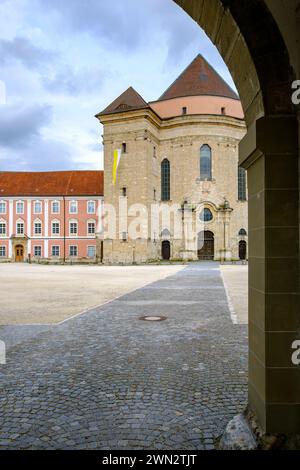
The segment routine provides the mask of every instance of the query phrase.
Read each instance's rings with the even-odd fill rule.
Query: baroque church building
[[[245,171],[238,167],[238,146],[246,131],[242,106],[237,95],[207,62],[199,54],[157,101],[148,103],[131,87],[96,116],[103,125],[104,163],[104,203],[115,211],[115,235],[109,226],[103,233],[103,263],[123,263],[155,261],[160,259],[183,260],[231,260],[246,259],[248,255],[247,238],[247,187]],[[129,228],[135,223],[139,235],[132,236]],[[170,209],[168,218],[163,216],[165,208]],[[139,215],[139,228],[134,221]],[[189,236],[188,227],[192,230],[193,236]],[[175,218],[179,225],[174,224]]]

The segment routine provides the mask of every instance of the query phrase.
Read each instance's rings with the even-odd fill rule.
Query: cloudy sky
[[[157,99],[198,53],[202,53],[230,85],[234,86],[228,71],[217,50],[199,27],[171,0],[0,0],[0,170],[31,171],[78,169],[101,169],[103,165],[101,138],[102,129],[94,115],[104,108],[131,85],[148,101]]]

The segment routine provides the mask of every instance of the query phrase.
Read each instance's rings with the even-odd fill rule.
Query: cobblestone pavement
[[[218,263],[198,263],[191,265],[174,275],[146,286],[119,299],[36,335],[10,348],[6,366],[0,366],[0,449],[179,449],[183,450],[212,449],[216,438],[222,433],[228,420],[244,408],[247,394],[247,330],[246,325],[232,325]],[[162,315],[168,317],[164,322],[148,322],[138,319],[144,315]]]

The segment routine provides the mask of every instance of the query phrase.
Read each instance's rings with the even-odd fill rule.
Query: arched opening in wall
[[[242,239],[239,243],[239,259],[245,261],[247,256],[247,242],[243,240]]]
[[[209,231],[203,231],[199,233],[198,238],[198,259],[204,261],[204,260],[209,261],[210,261],[214,260],[215,252],[215,246],[214,248],[215,243],[214,236],[213,232]]]
[[[240,145],[239,165],[247,171],[249,203],[249,225],[248,234],[251,251],[249,259],[249,355],[248,408],[256,417],[264,433],[300,434],[300,421],[295,419],[295,413],[300,416],[299,396],[288,394],[286,386],[280,387],[279,382],[285,383],[288,376],[289,390],[300,389],[300,375],[295,375],[290,357],[290,343],[286,346],[284,339],[288,334],[291,342],[298,338],[299,318],[299,180],[299,162],[297,110],[292,101],[291,85],[296,78],[298,64],[293,56],[292,37],[288,32],[287,24],[291,25],[292,30],[296,28],[291,19],[299,6],[296,1],[290,3],[292,14],[279,7],[279,2],[264,0],[241,1],[237,0],[173,0],[179,5],[195,20],[217,47],[227,65],[237,87],[243,108],[248,132]],[[276,217],[279,207],[288,207],[289,219],[294,221],[294,234],[288,242],[285,235],[288,217],[280,218]],[[292,299],[298,320],[295,324],[289,303]],[[276,223],[276,243],[274,243],[274,230],[270,221]],[[224,229],[224,246],[226,246],[229,236]],[[245,239],[241,245],[241,256],[245,254]],[[287,252],[294,253],[288,261],[284,258]],[[286,314],[278,321],[278,311]],[[241,205],[246,198],[243,188]],[[276,342],[270,337],[276,333]],[[286,163],[282,172],[282,159]],[[283,374],[283,362],[286,368]],[[278,158],[273,158],[275,152]]]
[[[170,241],[166,240],[163,240],[162,243],[162,259],[165,260],[170,260],[171,254],[171,250]]]

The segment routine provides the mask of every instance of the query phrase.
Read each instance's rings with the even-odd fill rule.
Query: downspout
[[[65,206],[65,196],[63,196],[63,205],[64,209],[62,210],[64,211],[63,220],[64,224],[63,222],[63,262],[65,265],[66,257],[65,253],[66,241],[66,227]]]

